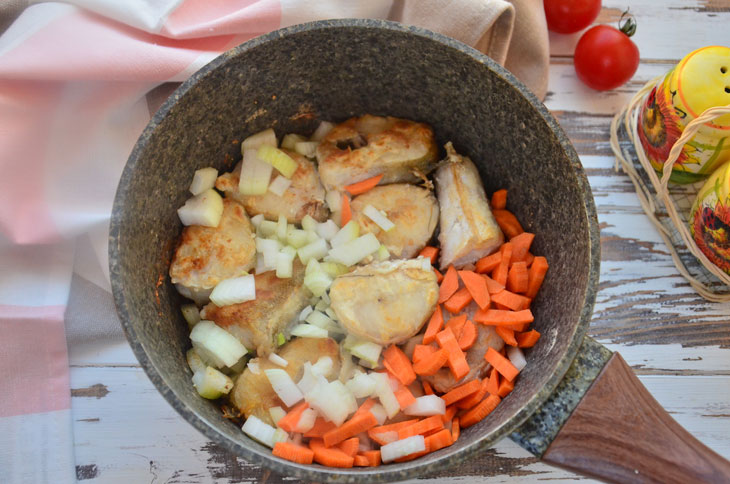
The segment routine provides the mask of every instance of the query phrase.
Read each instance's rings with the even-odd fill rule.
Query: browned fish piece
[[[339,373],[340,369],[339,345],[331,338],[294,338],[283,346],[277,354],[289,362],[287,366],[283,368],[273,363],[266,358],[257,358],[253,361],[259,365],[259,373],[255,374],[248,366],[236,380],[233,388],[229,395],[230,402],[247,417],[254,415],[270,425],[275,425],[269,413],[269,409],[276,406],[286,408],[276,394],[264,373],[265,369],[279,368],[284,369],[296,383],[301,377],[301,370],[305,362],[315,363],[321,356],[328,356],[332,358],[333,364],[330,380]]]

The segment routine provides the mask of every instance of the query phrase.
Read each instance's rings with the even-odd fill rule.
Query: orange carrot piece
[[[381,465],[381,455],[380,450],[372,450],[370,451],[364,451],[360,453],[355,456],[354,465],[364,467],[373,467]]]
[[[448,422],[452,420],[458,410],[458,409],[457,405],[451,405],[446,407],[446,409],[445,414],[441,415],[441,418],[444,424],[444,425]]]
[[[466,351],[472,347],[475,343],[477,339],[478,335],[478,331],[475,324],[471,321],[467,320],[464,325],[460,335],[458,339],[459,346],[462,351]]]
[[[460,419],[456,416],[452,421],[452,428],[451,432],[452,434],[452,442],[456,442],[460,436]]]
[[[479,390],[470,396],[459,401],[456,405],[459,409],[469,409],[473,407],[479,403],[484,397],[488,392],[489,377],[482,379],[480,385]]]
[[[486,281],[482,276],[472,271],[458,271],[458,274],[472,297],[479,307],[483,309],[488,306],[491,300]]]
[[[428,326],[423,338],[423,344],[427,345],[434,341],[436,334],[442,330],[444,322],[441,306],[437,304],[436,308],[430,319]]]
[[[303,412],[309,407],[307,402],[301,402],[290,410],[288,413],[277,422],[277,426],[288,432],[294,432]]]
[[[495,368],[491,369],[487,385],[487,394],[498,395],[499,383],[500,379],[499,374]]]
[[[426,376],[434,375],[449,359],[449,352],[443,348],[435,352],[430,358],[426,358],[414,363],[413,368],[416,374]]]
[[[468,362],[466,360],[464,353],[460,348],[458,342],[450,328],[446,328],[437,334],[436,337],[437,342],[442,349],[446,351],[448,356],[447,362],[450,369],[456,380],[460,380],[467,375],[470,369]]]
[[[441,397],[448,406],[469,396],[478,391],[481,385],[481,380],[475,379],[454,388]]]
[[[325,466],[343,468],[349,468],[354,466],[354,457],[350,456],[337,448],[329,448],[322,446],[313,449],[313,460],[318,463]],[[310,442],[310,448],[311,446],[311,440]]]
[[[321,417],[317,417],[314,426],[308,431],[303,434],[303,437],[312,438],[320,438],[327,432],[337,427],[333,422],[328,421]]]
[[[500,292],[505,289],[505,286],[499,283],[490,277],[486,275],[482,275],[486,283],[488,290],[490,294],[490,299],[493,294]]]
[[[475,269],[477,273],[490,273],[500,264],[501,258],[501,252],[498,251],[482,258],[477,261]]]
[[[355,416],[369,411],[377,402],[375,399],[369,397],[363,402],[353,416]]]
[[[397,389],[394,393],[397,400],[401,409],[404,409],[417,401],[409,389],[404,385],[400,384]]]
[[[442,275],[440,271],[439,271],[435,268],[433,268],[434,273],[435,272],[437,279],[437,284],[441,284],[441,283],[443,280],[444,276]]]
[[[424,380],[423,379],[422,383],[424,394],[429,395],[433,395],[434,393],[432,387],[428,381]]]
[[[440,287],[439,294],[438,303],[443,303],[449,299],[458,289],[459,285],[457,271],[451,264],[448,268]]]
[[[391,424],[384,425],[372,428],[367,432],[369,437],[374,441],[380,445],[384,445],[389,443],[381,438],[381,434],[392,432],[397,433],[401,429],[418,422],[417,418],[412,419]]]
[[[455,292],[444,304],[444,308],[453,314],[455,314],[463,310],[472,300],[472,296],[466,287],[464,287]]]
[[[517,342],[517,346],[521,348],[528,348],[534,346],[540,338],[541,334],[534,329],[530,331],[525,333],[518,333],[516,336]]]
[[[358,415],[354,415],[347,421],[340,426],[327,432],[323,436],[323,441],[326,447],[330,447],[358,434],[368,430],[377,425],[377,419],[369,410]]]
[[[437,247],[430,246],[426,246],[419,252],[419,256],[423,256],[428,258],[431,260],[431,264],[434,265],[436,264],[439,251]]]
[[[417,435],[421,435],[436,429],[441,429],[444,425],[440,415],[435,415],[423,419],[411,425],[398,430],[398,440]]]
[[[516,216],[506,209],[499,209],[497,210],[493,210],[493,214],[497,223],[506,236],[511,239],[524,231]]]
[[[491,209],[496,210],[506,209],[507,197],[507,189],[501,189],[494,192],[491,199]]]
[[[530,298],[535,298],[541,286],[549,266],[545,257],[540,256],[536,256],[530,268],[528,276],[529,280],[528,284],[528,288],[525,295]]]
[[[490,394],[481,402],[477,406],[470,410],[460,417],[460,428],[466,428],[477,423],[483,419],[497,407],[501,400],[499,396]]]
[[[509,264],[512,252],[512,244],[508,242],[502,245],[500,249],[501,255],[500,263],[492,272],[492,278],[497,282],[503,286],[506,285],[509,267]]]
[[[347,194],[343,193],[342,195],[341,210],[341,226],[345,225],[351,220],[352,216],[350,201],[350,199]]]
[[[411,361],[399,347],[392,343],[383,353],[383,359],[384,365],[393,375],[397,379],[404,385],[410,385],[417,377],[412,367]]]
[[[383,173],[364,180],[345,186],[344,189],[352,195],[355,196],[366,192],[370,190],[376,186],[383,177]]]
[[[497,304],[501,304],[514,311],[520,311],[528,308],[531,300],[525,296],[519,295],[507,290],[504,290],[492,296],[492,300]]]
[[[431,345],[419,345],[414,346],[413,356],[412,360],[414,363],[420,360],[420,359],[429,357],[435,353],[438,349]],[[434,336],[435,339],[435,333]]]
[[[528,287],[528,270],[525,261],[514,262],[510,268],[508,273],[507,288],[510,291],[514,293],[523,293],[527,291]]]
[[[508,380],[511,381],[519,374],[519,370],[511,363],[511,361],[492,348],[490,346],[485,355],[485,360],[489,363],[503,376]]]
[[[341,442],[335,447],[352,457],[355,457],[359,449],[359,437],[352,437]]]
[[[310,449],[303,446],[294,444],[289,442],[277,442],[274,446],[272,454],[283,459],[302,464],[312,464],[314,456],[314,452]]]
[[[458,341],[458,339],[462,332],[464,326],[467,320],[467,314],[461,314],[451,318],[446,322],[445,327],[450,328],[454,334]]]
[[[426,444],[428,452],[434,452],[442,448],[447,447],[453,444],[452,432],[447,429],[444,429],[440,431],[426,437]]]
[[[514,382],[510,381],[506,379],[501,379],[497,395],[502,398],[506,396],[513,390],[514,386]]]
[[[505,343],[510,346],[517,346],[517,341],[515,338],[515,332],[511,329],[505,327],[501,327],[497,326],[495,330],[499,337],[502,338]]]
[[[525,257],[525,261],[527,265],[528,268],[532,266],[531,265],[534,261],[534,257],[535,257],[532,253],[528,252]]]
[[[494,309],[489,309],[485,310],[478,310],[474,316],[474,321],[487,325],[500,326],[510,326],[520,324],[528,324],[534,322],[534,317],[530,309],[526,309],[518,311],[514,311]]]
[[[528,232],[524,232],[510,239],[510,243],[513,244],[513,251],[511,259],[511,263],[526,261],[527,254],[535,236],[534,234]]]

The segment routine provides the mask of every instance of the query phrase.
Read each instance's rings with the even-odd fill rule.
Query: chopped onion
[[[314,132],[310,138],[313,141],[320,141],[334,128],[334,124],[330,122],[326,121],[321,121],[319,125]]]
[[[257,228],[257,235],[261,237],[266,238],[271,237],[275,235],[278,227],[278,223],[273,221],[262,220]]]
[[[301,225],[304,230],[311,231],[315,231],[317,227],[318,223],[317,222],[314,218],[307,214],[307,215],[304,216],[302,220]]]
[[[423,395],[425,396],[418,397],[415,402],[404,409],[404,413],[407,415],[420,416],[444,415],[446,407],[443,399],[435,395]]]
[[[243,195],[248,195],[252,196],[265,194],[268,188],[273,168],[272,166],[259,158],[255,149],[245,149],[243,152],[243,158],[241,166],[241,171],[239,175],[239,193]]]
[[[228,394],[233,387],[233,381],[227,376],[211,366],[209,366],[204,369],[195,372],[192,378],[193,383],[199,395],[207,399],[215,399],[219,398],[224,394]]]
[[[349,414],[354,412],[357,408],[357,403],[354,397],[349,391],[341,382],[337,380],[328,383],[325,377],[319,377],[319,380],[315,387],[306,394],[305,398],[311,408],[315,409],[328,420],[338,426],[343,424]]]
[[[239,375],[245,370],[247,361],[245,358],[241,358],[237,363],[232,366],[223,368],[221,371],[230,376],[233,375]]]
[[[253,224],[255,228],[258,228],[261,222],[265,220],[263,214],[258,214],[250,218],[251,223]]]
[[[316,155],[316,150],[319,142],[304,141],[300,141],[295,143],[294,151],[308,158],[314,158]]]
[[[270,183],[268,187],[268,191],[280,197],[282,197],[286,191],[291,185],[292,181],[281,175],[279,175]]]
[[[256,360],[250,360],[247,364],[247,368],[255,375],[260,375],[260,367],[258,359],[254,359]]]
[[[423,256],[419,256],[418,255],[417,260],[421,261],[421,266],[423,270],[428,271],[432,270],[433,268],[430,258]]]
[[[287,227],[286,239],[287,243],[294,248],[298,249],[308,244],[308,234],[305,230],[297,229],[292,226]]]
[[[359,366],[354,362],[352,357],[350,353],[340,346],[340,355],[341,365],[338,378],[341,382],[345,383],[351,379],[355,374],[361,372]]]
[[[324,300],[320,299],[315,306],[315,310],[322,312],[324,312],[326,308],[330,307],[329,306]],[[328,293],[324,292],[321,296],[324,296]]]
[[[209,189],[191,198],[186,201],[184,205],[177,210],[178,215],[183,225],[189,226],[192,225],[199,225],[209,227],[217,227],[220,221],[223,210],[223,202],[221,196],[213,189]]]
[[[312,306],[310,305],[311,306],[307,306],[301,311],[298,319],[302,321],[304,321],[309,314],[314,310]]]
[[[181,306],[181,311],[185,320],[188,324],[190,330],[201,320],[200,313],[196,305],[194,304],[185,304]]]
[[[279,424],[277,423],[285,416],[287,412],[280,406],[274,406],[276,407],[269,408],[269,414],[275,424]]]
[[[274,353],[270,353],[268,357],[269,360],[273,363],[279,366],[283,367],[287,367],[288,363],[288,361],[280,356]]]
[[[254,134],[246,138],[242,143],[242,150],[253,149],[258,149],[260,146],[267,145],[275,147],[277,146],[277,140],[275,132],[271,127],[265,130]]]
[[[210,300],[217,306],[221,307],[253,300],[256,299],[255,280],[252,274],[242,276],[223,280],[216,285],[210,296]]]
[[[298,249],[297,252],[300,260],[303,264],[307,264],[311,258],[318,260],[325,256],[328,251],[327,242],[323,239],[317,239],[317,240],[306,245]]]
[[[302,393],[285,370],[281,369],[266,369],[264,372],[270,383],[277,395],[287,407],[291,407],[300,401],[303,397]]]
[[[384,407],[380,404],[376,404],[371,407],[370,411],[375,417],[379,425],[383,425],[387,419],[387,413]]]
[[[231,366],[235,365],[238,361],[247,351],[240,341],[224,329],[218,326],[213,321],[200,321],[193,329],[190,334],[190,338],[194,347],[203,360],[210,362],[216,367]]]
[[[291,329],[291,335],[300,337],[319,338],[327,338],[328,334],[327,330],[308,324],[298,324]]]
[[[316,241],[320,239],[319,235],[317,233],[315,230],[305,230],[305,231],[307,235],[307,243],[311,243]]]
[[[520,348],[516,347],[508,346],[507,349],[507,356],[512,363],[517,369],[518,371],[522,371],[525,367],[527,363],[524,354]]]
[[[257,253],[256,257],[258,258],[256,260],[257,262],[254,270],[256,274],[261,274],[275,269],[275,267],[270,267],[266,265],[264,257],[262,253]]]
[[[243,432],[255,440],[263,444],[273,448],[275,437],[275,428],[267,424],[255,416],[254,415],[250,415],[242,427]]]
[[[302,412],[293,432],[299,433],[303,433],[307,432],[313,428],[317,417],[317,413],[314,409],[308,408]]]
[[[384,407],[389,418],[393,418],[400,410],[400,405],[391,387],[388,376],[383,373],[375,373],[370,373],[371,378],[375,379],[376,383],[375,393]]]
[[[333,321],[339,321],[339,319],[334,311],[331,307],[327,307],[325,310],[325,314],[330,317]],[[327,293],[323,294],[324,295]]]
[[[261,160],[271,165],[285,177],[290,179],[298,167],[298,163],[289,156],[289,155],[275,147],[267,145],[262,145],[256,152],[257,157]]]
[[[277,254],[276,263],[276,276],[279,278],[291,278],[293,274],[293,261],[295,257],[295,254],[292,254],[288,251],[283,250]]]
[[[312,367],[312,372],[316,375],[320,376],[329,377],[333,369],[333,362],[331,357],[327,356],[321,356],[315,363]]]
[[[314,388],[319,380],[319,375],[317,375],[312,371],[312,367],[311,363],[307,361],[304,364],[302,368],[302,375],[297,385],[300,390],[305,395]]]
[[[374,392],[376,387],[376,381],[365,373],[356,373],[356,375],[345,383],[346,386],[356,398],[363,398],[371,396]]]
[[[325,293],[332,283],[333,279],[323,271],[317,271],[305,276],[303,283],[315,296],[320,296]]]
[[[373,450],[373,445],[372,441],[366,432],[363,432],[357,435],[359,441],[358,452],[364,452],[368,451]],[[378,424],[381,425],[383,424]]]
[[[329,241],[336,235],[339,230],[339,228],[333,220],[329,219],[322,223],[318,223],[316,229],[317,234],[322,238]]]
[[[286,442],[289,440],[289,436],[287,432],[282,429],[277,427],[275,430],[273,440],[274,445],[278,442]]]
[[[307,139],[303,136],[296,134],[291,133],[284,136],[281,143],[281,148],[289,150],[294,151],[296,142],[306,141]]]
[[[328,191],[325,196],[325,200],[331,212],[341,212],[342,196],[341,192],[337,191]]]
[[[368,233],[354,240],[333,248],[328,252],[333,261],[342,263],[348,267],[354,265],[379,250],[380,243],[373,233]]]
[[[188,365],[193,373],[203,370],[208,366],[202,359],[193,347],[186,352],[186,358]]]
[[[387,444],[381,447],[381,458],[383,463],[387,463],[395,460],[418,452],[422,452],[426,450],[425,439],[423,435],[416,435]]]
[[[362,360],[366,360],[373,365],[377,365],[382,350],[382,346],[369,341],[362,340],[351,345],[349,349],[352,355]]]
[[[360,228],[358,223],[353,220],[351,220],[344,226],[331,238],[330,242],[333,248],[343,245],[348,242],[355,240],[359,235]]]
[[[386,246],[382,244],[381,244],[377,252],[378,260],[383,261],[387,260],[390,258],[390,254]]]
[[[192,182],[189,189],[193,195],[197,195],[209,189],[213,189],[219,172],[213,167],[206,167],[195,171]]]
[[[388,444],[395,442],[398,440],[398,432],[396,431],[385,431],[387,432],[383,432],[376,434],[379,440],[384,442]]]
[[[326,293],[324,293],[321,297],[322,302],[324,302],[328,307],[331,303],[331,300],[328,294]],[[321,263],[320,266],[321,268]]]
[[[277,258],[281,245],[279,241],[274,239],[269,239],[257,237],[255,243],[257,252],[262,253],[264,257],[264,264],[268,267],[275,268]]]
[[[340,275],[344,274],[348,272],[348,268],[344,265],[336,262],[326,261],[320,264],[323,271],[333,278],[333,279]]]
[[[394,228],[395,224],[387,218],[387,217],[383,212],[368,204],[363,210],[363,214],[369,218],[384,231],[387,232]]]
[[[287,235],[288,223],[286,218],[283,214],[279,215],[277,225],[276,235],[280,242],[286,242]]]
[[[333,321],[327,316],[323,313],[318,310],[315,310],[309,314],[305,320],[306,322],[314,325],[327,330],[329,326],[333,324]]]

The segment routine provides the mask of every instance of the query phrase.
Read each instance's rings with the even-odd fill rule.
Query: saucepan
[[[332,20],[293,26],[253,39],[217,57],[178,88],[154,116],[137,143],[124,170],[114,202],[109,249],[112,284],[117,309],[132,349],[155,386],[184,419],[223,449],[285,475],[313,481],[374,482],[422,477],[474,458],[507,435],[547,462],[609,481],[695,482],[728,480],[730,464],[689,435],[659,407],[622,359],[586,336],[597,289],[600,244],[596,212],[589,184],[573,147],[545,106],[505,69],[477,51],[450,38],[418,28],[376,20]],[[179,310],[182,300],[166,275],[181,227],[176,211],[187,197],[186,191],[195,170],[209,165],[227,171],[240,159],[240,139],[271,126],[279,133],[311,133],[320,120],[339,121],[365,113],[395,116],[430,123],[441,146],[448,141],[476,162],[486,192],[509,188],[509,207],[536,237],[534,251],[547,257],[551,268],[533,307],[536,328],[543,336],[527,354],[528,363],[511,394],[482,422],[466,430],[456,444],[412,461],[373,468],[337,469],[296,464],[274,457],[269,449],[248,438],[237,425],[221,417],[220,408],[196,394],[184,356],[189,344],[188,330]]]

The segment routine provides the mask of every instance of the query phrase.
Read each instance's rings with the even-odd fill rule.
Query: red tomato
[[[548,29],[555,32],[564,34],[577,32],[589,26],[597,17],[601,9],[601,0],[544,0],[544,6]]]
[[[627,82],[637,70],[639,63],[639,50],[627,34],[613,27],[605,25],[598,25],[585,32],[577,44],[574,55],[574,66],[579,79],[592,88],[598,90],[610,90],[620,86]]]

